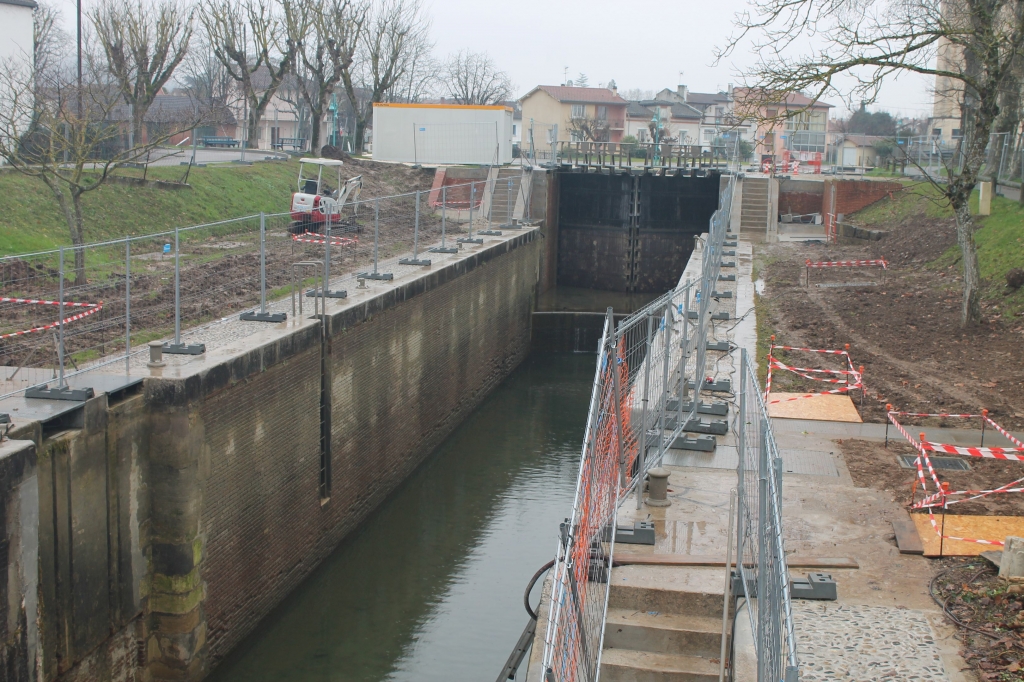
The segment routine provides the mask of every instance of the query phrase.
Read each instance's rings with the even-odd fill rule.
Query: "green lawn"
[[[288,210],[297,175],[298,161],[258,162],[251,166],[214,166],[192,169],[189,179],[190,188],[171,190],[149,186],[141,187],[110,183],[83,196],[86,221],[86,241],[90,242],[155,232],[177,226],[185,226],[261,212],[283,212]],[[0,256],[47,249],[70,244],[68,229],[54,197],[42,182],[5,169],[0,174]],[[149,170],[148,179],[180,181],[183,167],[158,167]]]

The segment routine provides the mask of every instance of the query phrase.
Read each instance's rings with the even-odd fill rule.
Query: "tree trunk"
[[[965,327],[981,322],[980,293],[980,280],[978,259],[976,245],[974,237],[974,224],[969,208],[969,194],[953,199],[957,233],[957,241],[961,251],[963,274],[961,325]]]
[[[353,153],[361,153],[364,148],[364,137],[367,124],[366,119],[363,115],[356,113],[356,121],[355,140],[353,149]]]
[[[133,130],[133,144],[136,146],[142,145],[145,141],[143,136],[144,118],[147,108],[134,105],[132,110],[133,114],[132,126]]]
[[[71,231],[72,243],[74,247],[75,281],[75,286],[83,286],[87,284],[85,268],[85,252],[83,247],[84,241],[84,222],[82,214],[81,194],[72,190],[73,220]]]
[[[319,154],[321,142],[320,135],[321,127],[321,123],[323,116],[323,104],[322,102],[317,106],[310,106],[310,120],[311,124],[310,137],[310,148],[311,153]]]
[[[247,138],[245,142],[245,147],[251,149],[258,148],[258,132],[260,120],[261,117],[258,111],[254,109],[250,109],[247,124]]]

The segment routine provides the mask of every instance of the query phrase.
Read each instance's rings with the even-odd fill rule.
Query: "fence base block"
[[[736,265],[735,261],[725,261],[721,262],[720,267],[727,268],[732,268],[736,267]]]
[[[711,351],[715,351],[728,352],[730,349],[730,343],[727,341],[722,341],[718,342],[706,342],[706,350]]]
[[[501,236],[503,232],[496,230],[478,230],[477,234],[489,236]]]
[[[730,291],[725,292],[721,292],[713,291],[712,298],[733,298],[733,293]]]
[[[724,420],[714,420],[704,421],[698,418],[692,419],[686,423],[683,430],[689,432],[718,435],[725,435],[728,431],[728,423]]]
[[[459,238],[456,243],[465,244],[483,244],[483,239],[467,238]]]
[[[162,352],[166,354],[199,355],[206,353],[205,344],[191,344],[179,343],[177,344],[168,342],[163,345]]]
[[[393,280],[394,276],[393,273],[361,273],[357,275],[357,278],[362,279],[377,280],[388,281]]]
[[[703,390],[714,392],[731,392],[731,379],[722,379],[722,380],[710,382],[705,382],[702,387]],[[696,388],[693,380],[688,383],[688,388],[692,390]]]
[[[723,275],[725,274],[720,274],[717,281],[736,281],[736,274]]]
[[[74,401],[83,402],[94,397],[94,390],[91,388],[78,388],[74,389],[67,386],[62,388],[58,387],[49,387],[45,385],[28,388],[25,393],[25,398],[29,398]]]
[[[422,266],[427,266],[431,265],[431,260],[425,259],[404,258],[399,260],[399,264],[403,265]]]
[[[725,256],[731,256],[735,257],[736,255],[736,251],[734,250],[723,250],[722,255]]]
[[[711,320],[722,321],[726,321],[730,319],[729,313],[726,310],[721,312],[711,314]],[[699,315],[698,311],[692,310],[688,312],[688,318],[694,320],[698,319]]]
[[[698,403],[696,413],[717,416],[727,416],[729,404],[725,402],[714,402],[706,403],[702,401]],[[678,402],[678,398],[669,398],[666,405],[666,410],[673,413],[679,409]],[[693,405],[692,401],[688,401],[683,404],[682,409],[683,413],[688,413]]]
[[[616,527],[615,542],[625,544],[634,544],[655,545],[655,528],[653,522],[645,521],[638,521],[634,523],[632,528]],[[605,542],[610,541],[610,534],[611,526],[607,525],[604,530],[603,538]]]
[[[684,435],[676,438],[669,447],[673,449],[690,450],[708,452],[714,451],[717,443],[713,436],[700,436],[693,438]]]
[[[459,249],[454,247],[436,247],[428,250],[429,252],[434,253],[441,253],[454,254],[459,252]]]
[[[329,290],[324,294],[320,289],[311,289],[306,291],[306,296],[311,298],[325,295],[327,298],[338,298],[340,299],[347,298],[347,290],[335,290],[333,291]]]
[[[837,587],[836,583],[830,574],[817,572],[819,573],[809,573],[807,579],[791,579],[790,594],[793,599],[824,600],[837,600]]]
[[[735,241],[725,241],[723,244],[724,247],[737,247],[737,242]]]
[[[245,321],[267,322],[274,323],[278,323],[286,321],[287,317],[287,313],[262,313],[253,311],[240,314],[240,320]]]

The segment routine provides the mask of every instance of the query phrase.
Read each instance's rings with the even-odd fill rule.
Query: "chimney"
[[[688,98],[688,89],[686,85],[681,84],[677,86],[677,93],[682,100],[683,103],[686,103]]]

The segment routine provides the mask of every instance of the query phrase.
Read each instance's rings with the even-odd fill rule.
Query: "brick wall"
[[[779,189],[778,210],[779,214],[807,215],[822,212],[824,183],[819,181],[812,181],[789,178],[780,180]]]
[[[847,216],[876,202],[888,196],[890,192],[901,190],[904,186],[899,182],[864,180],[841,180],[829,179],[825,181],[823,207],[823,213],[833,213]],[[835,207],[832,206],[832,185],[835,185]]]
[[[312,347],[210,394],[199,404],[198,419],[205,431],[199,468],[209,470],[203,477],[200,539],[203,549],[200,571],[205,588],[201,617],[206,619],[207,670],[229,651],[423,461],[512,370],[529,352],[531,302],[537,280],[540,243],[535,232],[524,234],[517,247],[495,257],[431,274],[425,282],[332,317],[326,366],[330,378],[332,491],[328,502],[320,498],[320,347]]]

